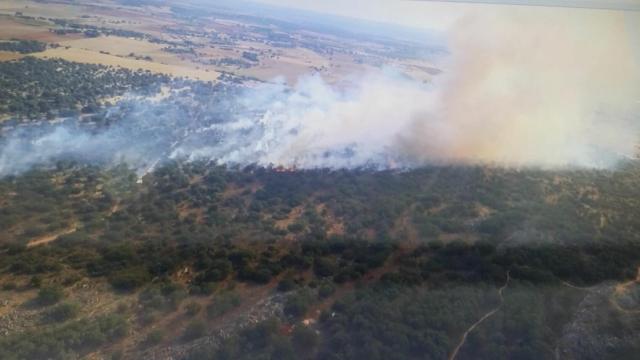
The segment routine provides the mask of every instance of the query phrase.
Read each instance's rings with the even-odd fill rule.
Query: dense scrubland
[[[26,54],[31,53],[43,51],[47,48],[47,44],[39,41],[31,40],[13,40],[9,41],[4,41],[0,42],[0,51],[4,51],[17,52],[22,54]]]
[[[158,89],[161,83],[168,81],[168,76],[140,70],[136,71],[99,65],[75,63],[59,59],[44,60],[30,57],[16,61],[0,62],[0,112],[19,118],[52,118],[56,116],[68,116],[95,112],[99,107],[102,100],[129,92],[143,93],[152,93]]]
[[[524,358],[551,357],[562,332],[585,295],[583,290],[566,286],[587,287],[633,279],[640,256],[638,164],[630,161],[615,171],[545,171],[474,167],[435,167],[398,172],[308,170],[302,171],[256,168],[231,169],[206,163],[168,163],[138,182],[135,174],[124,166],[107,169],[61,161],[55,169],[35,169],[23,175],[3,179],[0,186],[3,256],[0,261],[7,291],[41,290],[30,306],[48,308],[41,313],[47,324],[34,330],[39,335],[17,334],[1,340],[6,354],[33,358],[45,354],[81,354],[125,335],[126,331],[143,331],[162,315],[184,307],[186,314],[206,311],[213,320],[241,305],[243,299],[233,292],[234,284],[247,284],[251,289],[278,283],[271,291],[288,293],[282,315],[241,331],[212,349],[196,347],[191,357],[216,354],[216,358],[290,357],[347,358],[445,358],[467,326],[500,302],[495,291],[511,276],[502,313],[476,332],[459,356],[493,358],[502,356]],[[55,306],[81,278],[105,279],[117,296],[137,295],[137,306],[124,312],[130,316],[107,314],[97,323],[77,318],[73,302]],[[208,323],[193,321],[177,339],[153,331],[136,346],[194,340],[207,334]],[[607,320],[620,322],[606,328],[622,339],[637,331],[637,321],[623,320],[624,312]],[[318,322],[306,328],[297,321],[313,316],[318,309]],[[175,274],[188,268],[188,277],[177,281]],[[191,303],[191,299],[214,299],[211,304]],[[29,245],[52,233],[48,243]],[[281,329],[297,324],[291,332]]]
[[[124,164],[104,166],[68,160],[0,179],[0,292],[5,300],[0,307],[0,359],[103,357],[111,358],[270,359],[443,359],[453,355],[467,359],[632,358],[638,350],[640,298],[635,278],[640,262],[640,163],[629,159],[612,170],[508,168],[488,166],[432,166],[407,170],[372,171],[367,169],[337,170],[221,166],[210,162],[166,161],[144,176]],[[0,64],[0,107],[6,115],[33,119],[73,112],[100,113],[103,99],[131,91],[155,94],[160,85],[172,80],[160,75],[52,60],[25,59]],[[191,82],[195,104],[213,85]],[[208,116],[205,110],[193,116]]]

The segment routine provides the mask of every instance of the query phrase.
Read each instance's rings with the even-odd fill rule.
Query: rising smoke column
[[[448,36],[452,58],[444,65],[445,75],[437,81],[439,99],[431,117],[416,122],[413,134],[401,145],[418,160],[438,159],[448,161],[551,166],[576,165],[601,167],[611,165],[611,160],[623,156],[631,156],[640,132],[640,60],[632,47],[639,35],[631,32],[639,28],[624,26],[629,21],[640,21],[640,15],[606,11],[511,7],[491,14],[471,14],[462,18]]]

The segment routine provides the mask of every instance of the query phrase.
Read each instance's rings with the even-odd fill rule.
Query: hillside
[[[340,343],[339,336],[379,342],[377,353],[410,358],[428,352],[435,358],[446,357],[467,327],[498,304],[496,289],[503,285],[508,272],[511,276],[500,310],[471,334],[458,357],[549,356],[554,350],[582,359],[576,336],[588,338],[593,352],[607,356],[602,334],[619,343],[620,352],[635,343],[637,285],[634,281],[640,256],[638,204],[638,164],[630,163],[613,172],[575,170],[556,172],[475,167],[435,167],[402,172],[338,171],[284,171],[258,168],[230,169],[199,163],[177,163],[164,165],[137,183],[135,174],[122,167],[109,170],[62,162],[53,170],[40,169],[1,181],[4,256],[1,261],[4,304],[2,308],[5,336],[2,342],[5,353],[34,358],[42,354],[122,354],[127,358],[172,353],[188,357],[206,353],[236,357],[272,351],[295,355],[298,348],[309,356],[364,357],[356,342]],[[70,343],[59,335],[77,332],[96,332],[95,339],[82,336]],[[410,341],[417,336],[427,336],[413,347],[393,348],[400,341]],[[387,322],[380,330],[357,333],[363,321],[373,328]],[[263,346],[247,352],[242,342],[258,340]],[[104,321],[105,325],[90,331],[85,327],[97,324],[89,319]],[[304,342],[311,341],[317,352],[308,354]],[[417,319],[409,325],[400,320],[407,316]],[[593,318],[584,319],[585,305]],[[59,294],[42,303],[50,292]]]
[[[0,2],[0,360],[196,360],[251,359],[352,360],[637,359],[640,352],[640,156],[634,154],[640,136],[640,79],[635,54],[634,13],[563,8],[394,1],[348,2],[306,2],[308,9],[245,1],[199,0],[9,0]]]

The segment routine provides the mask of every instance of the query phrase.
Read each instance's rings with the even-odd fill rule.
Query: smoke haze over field
[[[619,158],[633,155],[640,131],[640,72],[632,44],[638,35],[630,32],[623,13],[578,10],[570,17],[550,9],[510,9],[508,13],[463,16],[448,34],[450,55],[438,65],[445,71],[428,85],[408,78],[398,70],[390,69],[353,78],[338,87],[327,84],[318,76],[303,77],[293,89],[276,83],[248,90],[233,99],[235,110],[220,119],[194,123],[179,106],[135,100],[135,112],[102,133],[93,133],[68,125],[60,125],[48,130],[14,132],[0,144],[0,175],[16,173],[35,165],[70,156],[91,161],[125,161],[142,171],[165,158],[211,159],[221,163],[246,165],[253,164],[304,168],[409,167],[432,163],[486,163],[504,165],[556,167],[565,166],[609,167]]]

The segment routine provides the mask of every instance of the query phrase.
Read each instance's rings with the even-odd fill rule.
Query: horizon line
[[[590,9],[611,10],[634,11],[640,11],[640,2],[635,0],[555,0],[407,0],[410,1],[433,2],[466,3],[479,4],[511,5],[553,7],[575,8]]]

